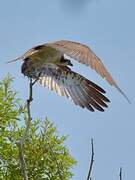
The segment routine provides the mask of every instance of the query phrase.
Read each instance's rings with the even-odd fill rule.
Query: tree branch
[[[122,180],[122,168],[120,168],[119,177],[120,180]]]
[[[94,161],[94,150],[93,139],[91,139],[91,150],[92,152],[91,157],[89,170],[87,178],[87,180],[92,180],[91,173],[92,173],[92,169]]]
[[[27,118],[25,123],[26,125],[25,131],[18,144],[19,150],[19,155],[21,167],[23,178],[24,180],[28,180],[28,174],[25,160],[24,155],[24,143],[27,137],[28,137],[29,127],[30,129],[30,124],[32,119],[31,114],[31,108],[30,110],[31,103],[33,99],[33,88],[32,90],[34,83],[35,85],[35,80],[33,83],[31,78],[30,77],[29,86],[29,98],[27,100],[27,110],[28,118]]]
[[[21,167],[21,169],[23,177],[24,180],[28,180],[28,174],[26,169],[26,165],[24,155],[24,145],[22,141],[22,139],[20,139],[20,142],[18,144],[19,152],[19,156]]]
[[[18,144],[19,150],[19,155],[21,167],[21,169],[23,177],[24,180],[28,180],[28,174],[25,160],[24,155],[24,145],[25,141],[28,136],[29,128],[30,128],[30,124],[32,119],[31,115],[31,111],[30,106],[31,108],[31,103],[33,100],[33,87],[35,83],[36,83],[39,78],[39,77],[33,81],[32,82],[32,78],[30,78],[29,85],[29,99],[28,97],[26,106],[27,108],[27,112],[28,118],[27,118],[25,123],[26,125],[25,131],[23,135]],[[59,165],[56,158],[50,145],[49,146],[50,150],[54,158],[54,160],[56,163],[58,170],[58,172],[60,180],[62,180],[62,174],[61,176]],[[39,75],[40,77],[40,74]]]

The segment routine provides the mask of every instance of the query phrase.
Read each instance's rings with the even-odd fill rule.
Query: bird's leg
[[[32,81],[32,86],[38,81],[40,76],[41,76],[41,72],[40,72],[37,77],[38,78],[34,79],[33,83]]]
[[[31,104],[30,103],[32,102],[33,98],[32,99],[33,93],[32,89],[34,84],[33,83],[32,78],[30,78],[29,88],[30,92],[29,95],[29,99],[27,99],[27,103]]]

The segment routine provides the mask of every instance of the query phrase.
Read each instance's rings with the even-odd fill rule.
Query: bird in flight
[[[70,59],[71,58],[78,61],[78,62],[89,66],[94,70],[111,85],[117,88],[118,91],[126,98],[128,102],[130,102],[128,98],[124,93],[118,86],[114,80],[111,75],[107,70],[103,63],[88,46],[80,43],[64,40],[56,41],[51,43],[47,43],[33,47],[21,56],[9,62],[20,60],[24,60],[21,69],[22,73],[26,76],[33,79],[37,79],[38,83],[46,87],[50,90],[54,90],[58,95],[66,97],[74,102],[74,104],[78,105],[83,108],[86,108],[91,111],[97,110],[102,111],[109,106],[106,104],[111,101],[104,95],[105,91],[99,86],[91,81],[87,79],[83,76],[71,70],[70,66],[73,66]],[[70,58],[66,58],[65,55]]]

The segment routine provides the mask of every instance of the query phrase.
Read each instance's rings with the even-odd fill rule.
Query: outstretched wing
[[[60,51],[60,52],[65,54],[75,59],[79,62],[86,65],[91,67],[93,69],[104,78],[106,79],[109,84],[115,86],[122,95],[130,102],[126,95],[124,93],[118,86],[114,80],[111,75],[107,70],[102,62],[88,46],[75,42],[73,42],[65,40],[60,40],[62,41],[58,41],[51,43],[49,43],[45,44],[45,45],[53,48]]]
[[[39,80],[38,82],[42,85],[47,87],[51,90],[55,91],[56,92],[61,96],[64,96],[68,98],[74,102],[75,104],[80,106],[80,107],[89,109],[90,111],[94,111],[94,109],[96,109],[100,111],[104,111],[103,107],[107,107],[107,104],[105,103],[109,102],[109,99],[103,95],[105,92],[102,88],[95,84],[79,74],[72,71],[68,68],[60,66],[52,65],[45,65],[45,66],[40,74]]]

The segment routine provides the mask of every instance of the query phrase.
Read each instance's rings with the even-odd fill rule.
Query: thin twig
[[[26,103],[28,118],[26,120],[26,126],[25,131],[21,139],[20,140],[19,144],[18,142],[19,151],[19,155],[21,167],[23,178],[24,180],[28,180],[28,174],[26,166],[26,164],[24,156],[24,143],[27,137],[28,137],[29,127],[30,129],[30,124],[32,119],[31,115],[31,111],[30,106],[31,108],[31,103],[33,100],[33,87],[35,83],[36,83],[39,78],[39,77],[33,81],[32,80],[30,77],[29,88],[29,98],[27,100],[27,105]],[[60,172],[59,163],[58,163],[54,153],[50,145],[48,144],[50,150],[54,158],[54,160],[56,163],[57,167],[60,180],[63,180],[62,176]],[[39,75],[40,77],[40,74]]]
[[[91,173],[92,173],[92,169],[94,161],[94,150],[93,139],[91,139],[91,148],[92,152],[91,157],[89,170],[87,178],[87,180],[92,180]]]
[[[120,180],[122,180],[122,168],[120,168],[119,176]]]
[[[28,119],[27,117],[25,124],[26,122],[26,126],[25,131],[21,139],[20,140],[19,144],[18,142],[19,151],[19,155],[21,167],[23,178],[24,180],[28,180],[28,173],[27,171],[26,164],[24,156],[24,143],[25,141],[28,136],[28,134],[30,126],[31,120],[32,120],[30,107],[31,105],[31,103],[33,99],[33,90],[32,90],[34,83],[35,85],[35,80],[33,83],[31,78],[30,77],[29,86],[29,98],[27,100],[27,109]]]

